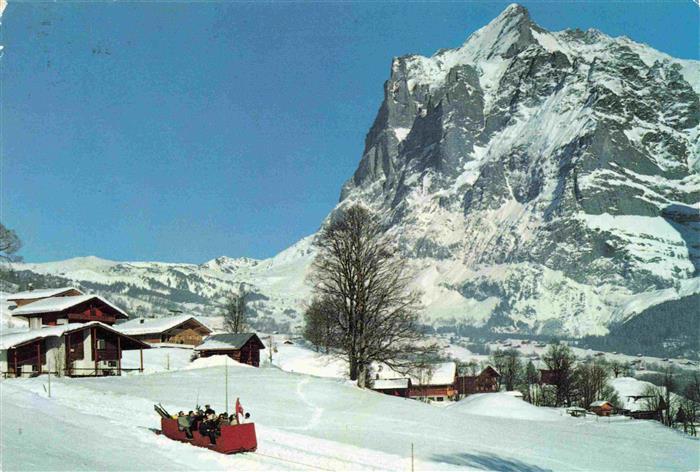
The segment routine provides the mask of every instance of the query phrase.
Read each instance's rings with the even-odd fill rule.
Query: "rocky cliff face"
[[[424,291],[425,320],[436,325],[474,325],[495,330],[577,335],[599,334],[658,303],[692,298],[700,289],[700,139],[700,62],[678,60],[625,38],[611,38],[595,30],[549,32],[534,24],[525,8],[513,4],[488,25],[472,34],[460,48],[439,51],[433,57],[405,56],[394,59],[379,112],[367,136],[363,156],[355,173],[343,188],[338,208],[360,201],[379,212],[416,272],[416,286]],[[309,237],[274,258],[263,261],[221,258],[202,265],[68,261],[24,266],[28,270],[84,282],[129,306],[164,314],[170,307],[211,315],[221,297],[245,281],[260,295],[255,307],[261,315],[296,327],[309,292],[304,281],[314,254]]]
[[[365,150],[358,169],[342,190],[340,206],[360,200],[380,211],[420,273],[428,278],[426,300],[430,317],[450,323],[465,320],[498,328],[583,334],[604,332],[606,325],[626,319],[625,305],[639,293],[694,284],[700,261],[698,126],[700,122],[700,101],[691,84],[700,85],[698,62],[679,61],[625,38],[611,38],[595,30],[550,33],[533,23],[524,7],[512,4],[497,19],[473,34],[460,48],[440,51],[432,57],[405,56],[394,59],[381,108],[366,140]]]

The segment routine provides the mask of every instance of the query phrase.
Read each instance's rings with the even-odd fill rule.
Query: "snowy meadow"
[[[278,364],[285,368],[307,364],[320,376],[285,371],[276,365],[255,368],[228,362],[229,406],[238,397],[257,425],[258,452],[228,456],[178,443],[156,434],[160,421],[152,406],[159,401],[171,411],[190,410],[198,403],[209,403],[219,412],[225,408],[224,362],[210,359],[190,363],[188,349],[164,348],[145,351],[146,372],[122,377],[79,379],[51,379],[51,398],[47,397],[48,377],[2,380],[2,470],[272,470],[411,470],[411,447],[414,450],[413,470],[626,470],[697,470],[700,466],[699,441],[652,422],[627,419],[572,418],[560,409],[535,407],[505,394],[474,395],[467,400],[440,407],[413,400],[392,397],[359,388],[333,375],[339,366],[300,346],[281,346]]]

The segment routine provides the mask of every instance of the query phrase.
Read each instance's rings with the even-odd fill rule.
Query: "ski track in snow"
[[[309,377],[305,377],[297,383],[296,392],[301,401],[313,411],[313,412],[309,421],[305,426],[297,427],[289,427],[284,429],[293,430],[307,431],[317,426],[323,413],[324,409],[309,401],[307,396],[303,393],[303,386],[309,383]]]

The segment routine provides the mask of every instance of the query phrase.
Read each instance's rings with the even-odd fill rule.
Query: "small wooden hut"
[[[227,355],[238,362],[258,367],[260,362],[260,350],[266,347],[255,333],[243,333],[233,334],[227,333],[225,334],[217,334],[208,336],[201,345],[197,346],[195,349],[199,357],[209,357],[215,355]]]

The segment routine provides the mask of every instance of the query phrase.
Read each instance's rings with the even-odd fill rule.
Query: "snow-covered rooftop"
[[[599,400],[592,402],[590,405],[590,407],[600,407],[606,404],[608,404],[611,402],[604,400]]]
[[[419,385],[446,385],[451,384],[454,382],[456,374],[456,362],[443,362],[445,363],[434,364],[429,372],[425,372],[419,375],[420,379],[412,378],[412,383]]]
[[[42,299],[19,307],[12,311],[13,316],[21,316],[44,313],[59,312],[74,306],[93,299],[99,300],[112,308],[128,319],[128,314],[98,295],[80,295],[78,296],[52,297]]]
[[[649,401],[647,395],[649,387],[655,387],[652,383],[640,380],[630,377],[621,377],[610,380],[612,386],[616,391],[623,405],[623,408],[630,411],[646,411],[649,407]],[[665,387],[658,387],[660,392],[665,392]]]
[[[51,337],[58,337],[67,332],[95,325],[103,327],[107,329],[111,329],[109,326],[97,321],[85,323],[73,323],[62,325],[41,327],[41,329],[28,329],[24,331],[0,336],[0,349],[8,349],[12,347],[29,341]]]
[[[7,297],[8,300],[19,300],[34,299],[52,297],[65,292],[72,290],[82,293],[80,290],[74,287],[67,286],[67,287],[52,288],[42,289],[37,289],[24,291],[12,294]]]
[[[114,328],[121,332],[130,335],[140,335],[154,333],[159,333],[173,328],[188,321],[192,320],[206,329],[211,333],[211,330],[203,323],[193,316],[187,315],[180,315],[180,316],[157,318],[151,319],[139,318],[115,325]]]
[[[380,379],[374,380],[372,388],[376,390],[393,389],[404,389],[409,387],[409,378],[396,378],[394,379]]]
[[[241,333],[235,334],[228,333],[224,334],[219,334],[208,336],[203,343],[196,347],[195,350],[201,351],[202,350],[218,350],[239,349],[245,345],[251,338],[255,337],[262,346],[261,348],[264,349],[264,346],[255,333]]]

